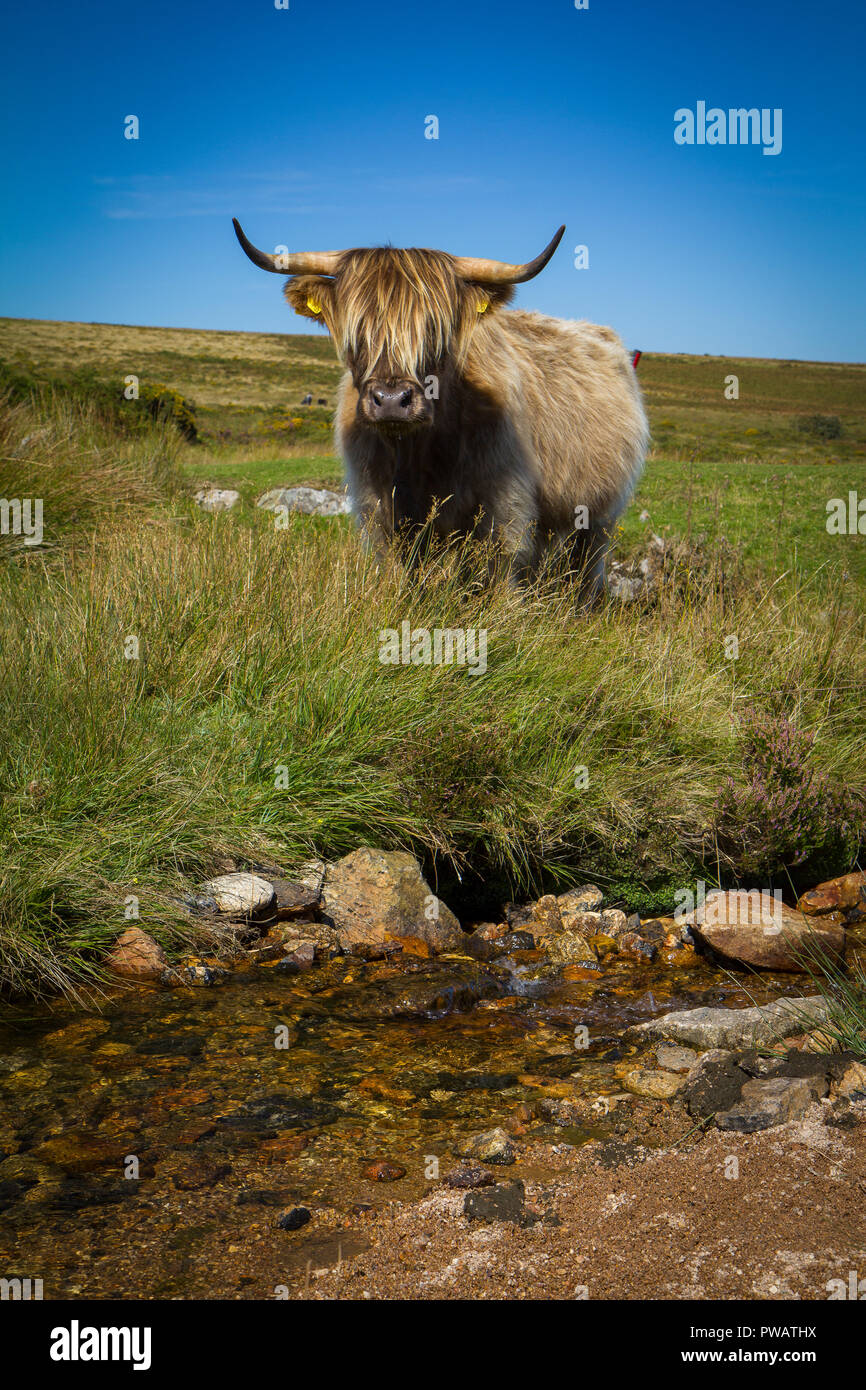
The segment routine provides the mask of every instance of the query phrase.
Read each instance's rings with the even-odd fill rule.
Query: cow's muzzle
[[[360,394],[360,410],[363,417],[369,424],[390,431],[426,425],[432,421],[432,405],[418,384],[407,380],[389,381],[372,380],[367,382]]]

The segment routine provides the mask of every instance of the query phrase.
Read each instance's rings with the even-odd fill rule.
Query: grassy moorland
[[[665,581],[652,601],[577,615],[563,589],[544,582],[528,593],[471,584],[457,557],[433,559],[412,579],[395,564],[372,565],[346,521],[296,518],[282,531],[252,504],[273,483],[337,481],[339,470],[315,411],[328,415],[337,375],[326,339],[0,321],[0,355],[34,386],[7,396],[0,425],[0,497],[45,499],[43,545],[0,536],[0,979],[7,988],[66,987],[88,975],[124,924],[124,899],[138,897],[142,923],[172,949],[194,931],[177,898],[226,855],[243,865],[341,854],[365,840],[414,850],[457,910],[483,916],[498,900],[544,884],[594,878],[623,906],[669,907],[674,889],[695,880],[800,885],[851,867],[859,855],[866,773],[862,714],[866,667],[866,539],[826,533],[826,499],[866,488],[866,368],[644,356],[641,365],[656,445],[617,542],[621,555],[641,552],[650,529],[670,539]],[[63,386],[83,366],[115,384],[131,372],[192,399],[201,442],[186,442],[169,422],[125,419]],[[414,627],[486,628],[488,671],[379,664],[379,631],[408,619]],[[218,516],[199,512],[190,495],[203,480],[240,487],[244,506]],[[724,402],[724,377],[740,375],[740,401]],[[329,406],[299,407],[306,389]],[[725,655],[728,636],[738,637],[737,660]]]

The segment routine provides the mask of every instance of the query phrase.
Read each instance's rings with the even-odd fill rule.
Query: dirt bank
[[[441,1188],[411,1207],[392,1207],[370,1224],[371,1247],[336,1270],[312,1272],[307,1294],[302,1281],[292,1296],[346,1299],[714,1299],[827,1300],[833,1291],[830,1280],[866,1276],[866,1126],[843,1131],[823,1124],[825,1108],[815,1104],[804,1120],[752,1135],[711,1132],[688,1150],[635,1151],[617,1143],[594,1144],[560,1155],[561,1173],[541,1184],[526,1180],[526,1209],[543,1217],[525,1228],[513,1223],[470,1221],[462,1213],[466,1194]],[[519,1175],[523,1164],[501,1172],[504,1183]]]

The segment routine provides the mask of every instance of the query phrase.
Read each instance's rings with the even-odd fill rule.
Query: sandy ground
[[[841,1278],[847,1287],[851,1270],[866,1281],[866,1123],[847,1131],[824,1126],[824,1108],[815,1104],[805,1119],[751,1136],[712,1131],[687,1150],[635,1151],[626,1145],[594,1144],[562,1156],[563,1171],[539,1184],[526,1180],[526,1207],[547,1218],[529,1226],[471,1221],[463,1215],[464,1193],[441,1188],[412,1206],[386,1208],[369,1225],[370,1248],[334,1269],[316,1271],[290,1291],[293,1297],[321,1299],[707,1299],[828,1300],[828,1281]],[[522,1175],[523,1163],[499,1171],[506,1182]]]

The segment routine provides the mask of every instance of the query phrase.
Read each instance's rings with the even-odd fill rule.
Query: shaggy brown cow
[[[623,344],[610,328],[505,309],[515,285],[534,278],[550,260],[564,231],[562,227],[542,254],[524,266],[455,256],[433,250],[380,248],[271,256],[251,245],[236,219],[234,225],[241,246],[255,265],[290,277],[284,291],[294,310],[328,327],[344,370],[335,429],[355,513],[362,524],[386,540],[404,526],[420,526],[434,513],[432,524],[441,535],[480,531],[498,538],[516,572],[532,572],[552,539],[563,541],[593,594],[601,587],[610,530],[628,500],[643,463],[648,433],[639,387]]]

